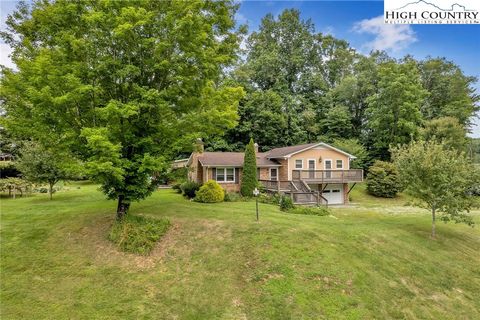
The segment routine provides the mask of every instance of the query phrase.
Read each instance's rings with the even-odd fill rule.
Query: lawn
[[[54,195],[54,201],[49,201],[47,195],[38,195],[26,198],[1,200],[1,319],[323,319],[480,319],[480,212],[474,213],[478,227],[438,223],[438,240],[429,239],[430,217],[427,211],[406,206],[407,197],[379,201],[364,194],[362,186],[354,188],[351,207],[333,209],[333,216],[318,217],[282,213],[274,206],[260,203],[260,223],[254,220],[255,202],[208,204],[189,202],[171,190],[160,190],[147,200],[132,205],[131,214],[168,218],[173,225],[148,257],[119,252],[106,238],[114,217],[115,202],[105,200],[95,185],[75,184]]]

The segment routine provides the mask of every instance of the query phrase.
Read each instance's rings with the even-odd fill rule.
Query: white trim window
[[[324,162],[324,170],[332,170],[333,168],[332,169],[333,164],[331,159],[325,159]],[[329,165],[326,164],[328,163]]]
[[[270,168],[269,171],[270,176],[270,180],[274,181],[278,181],[278,169],[276,168]]]
[[[303,169],[303,159],[296,159],[295,162],[295,169]]]
[[[336,168],[339,169],[343,169],[343,160],[341,159],[337,159],[336,162]]]
[[[216,168],[215,180],[220,183],[235,183],[235,168],[226,167],[224,168]]]

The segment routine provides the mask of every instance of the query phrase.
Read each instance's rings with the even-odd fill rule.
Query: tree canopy
[[[14,49],[13,58],[19,71],[5,69],[2,75],[0,92],[7,115],[3,122],[8,130],[20,138],[34,140],[46,146],[53,141],[59,142],[74,155],[85,161],[90,176],[101,183],[104,193],[111,199],[118,199],[118,214],[120,218],[126,212],[131,201],[143,199],[153,191],[156,185],[155,173],[163,170],[175,153],[190,145],[195,137],[219,134],[235,125],[237,120],[237,105],[243,94],[243,88],[221,85],[221,73],[236,60],[239,37],[235,30],[234,14],[237,6],[230,1],[100,1],[85,1],[75,2],[60,0],[55,2],[35,1],[31,6],[21,5],[18,11],[7,19],[8,31],[1,35]]]
[[[461,222],[473,225],[472,217],[466,214],[472,205],[472,198],[468,191],[480,180],[479,173],[463,153],[447,148],[442,144],[434,141],[426,142],[419,141],[400,147],[394,148],[392,152],[394,162],[399,172],[399,176],[407,190],[431,210],[432,216],[432,237],[435,237],[436,232],[435,228],[436,214],[442,211],[441,219],[446,222],[452,220],[456,222]]]

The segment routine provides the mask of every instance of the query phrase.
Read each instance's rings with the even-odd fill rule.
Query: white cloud
[[[374,35],[376,37],[371,41],[366,43],[365,46],[370,50],[376,50],[397,51],[405,48],[417,40],[415,33],[409,25],[389,24],[385,24],[383,15],[370,19],[365,19],[354,24],[353,30],[358,33],[366,33]]]
[[[248,23],[248,19],[242,14],[238,12],[235,15],[235,19],[238,25],[239,24],[246,24]]]

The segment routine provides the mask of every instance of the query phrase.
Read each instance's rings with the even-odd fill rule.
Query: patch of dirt
[[[284,278],[284,275],[282,274],[274,273],[272,274],[266,274],[261,281],[264,282],[268,282],[269,280],[276,279],[280,279]]]

